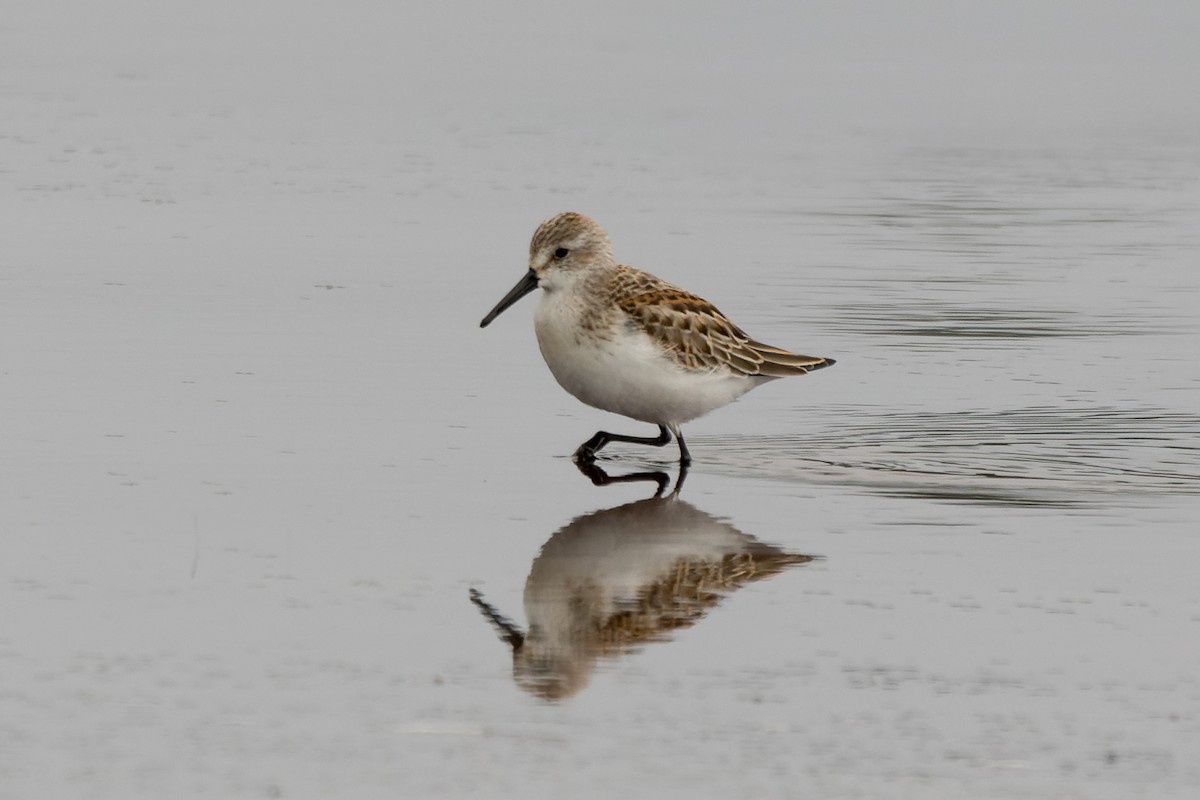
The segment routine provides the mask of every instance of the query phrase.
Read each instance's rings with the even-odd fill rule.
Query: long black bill
[[[533,290],[538,287],[538,279],[534,270],[530,269],[518,282],[481,321],[480,328],[485,327],[504,311]]]

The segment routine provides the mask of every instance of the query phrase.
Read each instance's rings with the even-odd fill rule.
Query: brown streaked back
[[[746,376],[772,378],[800,375],[834,364],[832,359],[801,355],[755,341],[708,301],[654,276],[624,265],[618,265],[612,279],[611,289],[616,303],[631,321],[660,343],[676,362],[686,369],[700,371],[718,371],[727,369]]]

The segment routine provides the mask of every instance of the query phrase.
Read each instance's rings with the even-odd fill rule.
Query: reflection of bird
[[[531,240],[528,272],[481,322],[481,328],[536,287],[544,290],[535,314],[535,331],[543,357],[560,386],[588,405],[659,426],[659,437],[638,437],[599,432],[576,451],[576,458],[589,459],[612,440],[665,446],[675,434],[682,464],[690,463],[690,455],[680,431],[680,425],[727,404],[753,388],[772,379],[803,374],[835,363],[832,359],[800,355],[755,341],[706,300],[645,272],[614,262],[607,233],[595,222],[584,215],[566,211],[541,224]]]
[[[513,648],[514,680],[529,692],[549,700],[570,697],[585,686],[598,659],[618,657],[646,643],[665,640],[674,631],[695,624],[726,595],[748,583],[772,576],[788,567],[813,560],[814,556],[788,553],[742,533],[728,523],[703,512],[673,494],[664,498],[656,497],[581,516],[557,532],[545,544],[532,564],[523,595],[529,630],[523,633],[472,589],[471,598]]]

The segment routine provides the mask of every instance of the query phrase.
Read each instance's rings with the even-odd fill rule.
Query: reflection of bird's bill
[[[744,585],[773,576],[788,567],[813,561],[815,556],[790,553],[741,532],[727,522],[699,510],[673,493],[583,515],[553,534],[532,564],[523,595],[528,627],[526,633],[491,606],[473,589],[470,597],[513,650],[514,679],[527,691],[550,700],[565,697],[582,690],[599,660],[618,657],[650,642],[668,640],[673,632],[694,625],[722,599]]]
[[[525,636],[520,627],[504,616],[483,598],[482,594],[476,588],[470,588],[469,593],[471,601],[493,625],[502,639],[512,646],[515,651],[523,645]]]

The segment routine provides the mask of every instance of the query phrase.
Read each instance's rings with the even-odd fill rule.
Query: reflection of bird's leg
[[[678,476],[674,487],[671,494],[675,496],[679,495],[688,472],[688,467],[687,462],[681,462]],[[679,439],[680,443],[682,444],[682,438]]]
[[[610,484],[631,482],[652,481],[657,483],[657,488],[654,497],[662,496],[670,483],[670,479],[667,473],[660,471],[641,472],[615,476],[611,476],[592,460],[580,460],[575,463],[581,473],[591,480],[595,486],[606,486]]]
[[[496,629],[501,639],[510,645],[516,652],[523,644],[526,636],[517,625],[498,612],[493,606],[483,599],[482,594],[472,587],[469,591],[470,599]]]
[[[597,452],[612,441],[650,445],[660,447],[670,444],[671,434],[666,426],[659,424],[659,437],[641,437],[610,433],[605,431],[599,431],[590,439],[579,447],[573,457],[578,461],[593,460]],[[689,462],[691,457],[686,455],[686,449],[682,445],[682,439],[680,439],[681,452]]]

